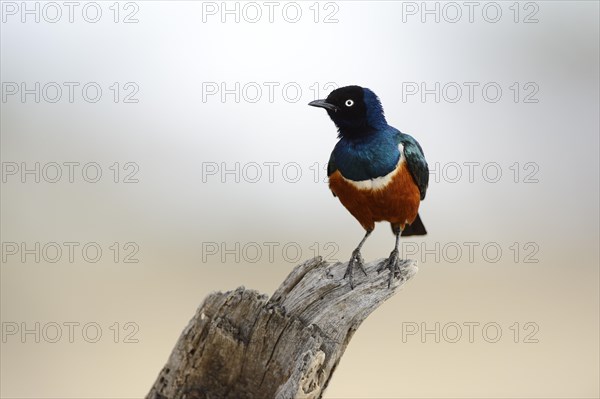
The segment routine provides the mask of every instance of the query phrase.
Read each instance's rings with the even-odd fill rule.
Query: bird
[[[354,289],[353,271],[356,265],[367,277],[361,252],[362,246],[375,228],[375,222],[389,222],[395,238],[395,246],[390,255],[377,269],[379,273],[389,268],[388,289],[394,279],[400,275],[400,270],[408,261],[401,259],[398,251],[400,236],[418,236],[428,234],[418,213],[421,200],[425,199],[429,178],[429,171],[422,147],[415,138],[398,130],[387,123],[380,99],[372,90],[355,85],[336,88],[324,99],[311,101],[308,105],[325,109],[337,128],[339,138],[331,154],[327,167],[329,187],[333,194],[367,232],[352,254],[343,279],[349,278],[350,287]]]

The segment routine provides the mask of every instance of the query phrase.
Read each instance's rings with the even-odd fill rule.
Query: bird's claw
[[[396,278],[400,277],[401,273],[401,268],[411,261],[408,260],[400,259],[399,253],[397,249],[394,249],[391,253],[388,259],[382,262],[382,264],[378,267],[377,272],[380,273],[385,270],[389,268],[390,272],[388,283],[388,288],[390,288],[392,281]]]
[[[354,250],[350,259],[345,273],[342,279],[349,278],[349,282],[352,290],[354,288],[353,271],[354,266],[357,265],[362,272],[363,272],[366,277],[367,275],[366,271],[364,267],[364,261],[361,254],[358,249]]]

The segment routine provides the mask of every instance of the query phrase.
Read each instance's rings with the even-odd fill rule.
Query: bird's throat
[[[338,137],[340,138],[355,139],[359,139],[367,137],[375,134],[377,130],[367,125],[357,126],[338,126]]]

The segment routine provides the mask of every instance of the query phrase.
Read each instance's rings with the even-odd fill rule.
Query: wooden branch
[[[376,269],[382,260],[366,264],[367,277],[359,270],[355,270],[355,288],[351,290],[348,281],[342,278],[348,263],[327,264],[317,257],[295,267],[271,298],[243,287],[224,293],[213,293],[206,298],[181,335],[168,361],[148,394],[147,399],[290,398],[320,398],[353,334],[365,318],[417,272],[416,262],[408,260],[399,275],[388,289],[389,271],[377,273]]]

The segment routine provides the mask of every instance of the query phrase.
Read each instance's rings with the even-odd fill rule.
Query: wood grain
[[[416,261],[408,261],[388,289],[389,272],[376,273],[376,269],[383,259],[365,265],[367,276],[355,271],[355,288],[351,290],[347,280],[342,279],[348,263],[327,264],[318,256],[295,267],[271,297],[243,287],[224,293],[218,292],[210,294],[200,306],[181,335],[167,362],[147,396],[148,399],[283,398],[321,398],[352,336],[366,317],[417,273]]]

